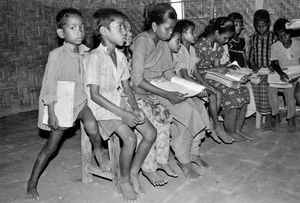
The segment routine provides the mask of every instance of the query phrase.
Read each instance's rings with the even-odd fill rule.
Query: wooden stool
[[[80,124],[81,128],[81,147],[82,169],[82,182],[84,183],[88,183],[93,181],[93,175],[96,175],[109,180],[112,180],[114,189],[118,189],[118,179],[120,176],[119,158],[120,152],[120,144],[119,139],[116,134],[113,134],[108,141],[108,145],[110,162],[111,172],[105,172],[101,171],[99,167],[94,164],[93,165],[94,160],[94,156],[92,150],[92,145],[85,131],[83,124],[82,123]]]

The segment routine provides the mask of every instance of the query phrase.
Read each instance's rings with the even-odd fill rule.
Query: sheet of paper
[[[57,116],[60,128],[61,127],[72,127],[73,125],[73,114],[74,102],[75,86],[75,82],[69,81],[58,81],[57,84],[57,101],[54,106],[55,115]],[[48,107],[46,106],[44,110],[43,117],[43,123],[47,125],[48,125]]]

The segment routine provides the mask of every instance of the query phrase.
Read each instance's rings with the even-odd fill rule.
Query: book
[[[186,80],[177,76],[174,76],[170,81],[163,79],[157,81],[151,80],[153,81],[149,82],[155,86],[167,91],[174,92],[176,91],[181,93],[186,95],[184,96],[187,97],[192,97],[204,91],[205,89],[206,88],[202,85],[198,83]]]
[[[57,101],[54,105],[54,109],[56,117],[58,118],[58,122],[60,127],[72,127],[73,125],[73,114],[74,102],[75,86],[75,82],[71,81],[58,81],[57,84]],[[45,106],[43,114],[43,123],[48,126],[48,106]]]
[[[300,29],[300,19],[295,19],[291,20],[291,21],[286,23],[285,25],[286,29]]]
[[[285,88],[292,87],[292,84],[291,86],[290,81],[285,82],[280,80],[280,77],[278,73],[274,71],[273,73],[269,74],[268,78],[268,82],[272,87]],[[284,73],[285,72],[288,76],[291,81],[292,80],[296,78],[300,77],[300,65],[296,66],[294,66],[282,67]]]

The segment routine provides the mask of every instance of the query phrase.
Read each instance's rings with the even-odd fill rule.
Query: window
[[[175,10],[177,14],[177,18],[179,19],[183,19],[184,17],[184,3],[180,0],[170,0],[171,5]]]

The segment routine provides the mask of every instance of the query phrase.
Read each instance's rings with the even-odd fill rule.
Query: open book
[[[288,82],[281,81],[280,78],[279,74],[276,72],[272,72],[274,73],[269,74],[268,78],[268,82],[270,85],[271,86],[281,88],[287,87],[291,87],[291,84]],[[285,72],[288,76],[290,80],[300,77],[300,65],[296,66],[293,66],[283,67],[283,72]]]
[[[186,95],[186,97],[192,97],[204,91],[205,87],[195,82],[192,82],[184,79],[177,76],[174,76],[170,81],[163,79],[156,81],[151,81],[150,83],[164,90],[173,92],[176,91]]]
[[[58,118],[58,122],[60,127],[72,127],[73,125],[73,112],[74,102],[75,86],[75,82],[71,81],[58,81],[57,84],[57,101],[54,105],[54,109],[56,117]],[[48,106],[45,106],[43,114],[43,123],[48,126]]]

